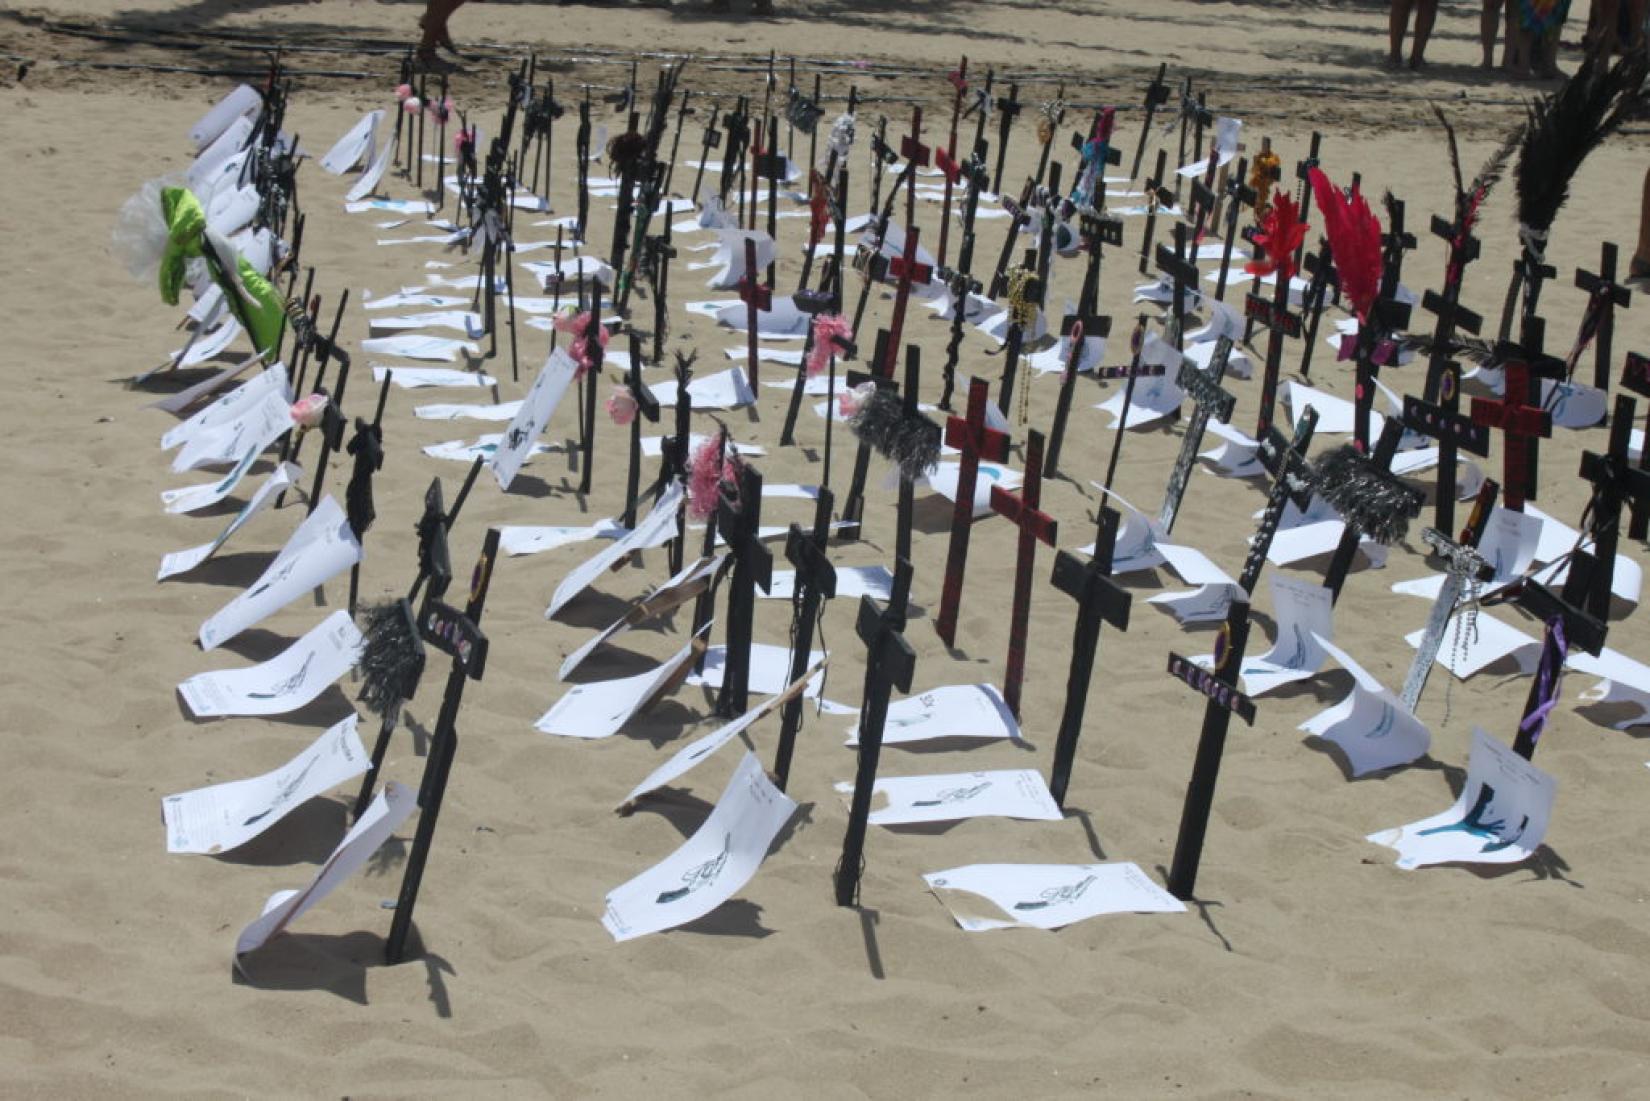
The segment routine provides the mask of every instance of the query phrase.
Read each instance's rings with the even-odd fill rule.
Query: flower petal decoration
[[[1280,281],[1286,285],[1296,272],[1294,256],[1310,227],[1299,219],[1299,208],[1292,197],[1280,191],[1261,222],[1261,231],[1254,236],[1254,243],[1261,251],[1262,255],[1246,264],[1244,269],[1252,275],[1263,276],[1276,272]]]
[[[1355,184],[1349,196],[1335,187],[1321,170],[1314,167],[1309,171],[1308,178],[1323,216],[1324,227],[1344,298],[1349,302],[1360,322],[1366,322],[1380,289],[1383,265],[1382,248],[1382,226]]]

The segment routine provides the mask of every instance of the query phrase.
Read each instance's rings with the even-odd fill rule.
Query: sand
[[[1123,1097],[1644,1097],[1647,1052],[1645,742],[1576,698],[1593,679],[1572,674],[1536,760],[1560,785],[1552,829],[1537,859],[1508,869],[1399,871],[1365,835],[1445,808],[1460,784],[1473,722],[1510,740],[1529,682],[1500,667],[1449,690],[1438,670],[1420,709],[1435,738],[1423,763],[1354,783],[1296,727],[1351,686],[1338,668],[1261,701],[1255,727],[1233,727],[1193,910],[1093,920],[1058,932],[962,933],[919,875],[969,862],[1133,860],[1159,879],[1171,853],[1203,706],[1162,671],[1167,652],[1205,653],[1210,642],[1143,602],[1174,578],[1134,574],[1131,630],[1105,633],[1065,821],[976,820],[932,832],[871,831],[860,911],[835,907],[830,886],[846,815],[830,785],[853,774],[844,719],[809,718],[790,785],[803,809],[755,879],[715,915],[682,930],[616,946],[599,923],[606,892],[662,858],[702,821],[737,759],[731,751],[625,819],[611,808],[642,775],[713,722],[704,692],[685,688],[618,737],[593,745],[536,734],[531,723],[559,694],[559,661],[665,571],[662,554],[608,577],[557,623],[540,616],[551,590],[589,546],[500,561],[485,619],[493,658],[462,710],[460,751],[416,918],[424,956],[391,968],[380,961],[411,821],[370,867],[233,975],[233,938],[273,891],[303,885],[346,827],[346,792],[311,802],[249,847],[221,858],[167,856],[158,813],[162,795],[274,768],[349,710],[348,682],[278,720],[192,721],[172,690],[187,675],[268,658],[345,599],[338,580],[210,655],[194,645],[198,623],[258,574],[302,512],[265,515],[206,568],[157,586],[158,556],[211,537],[227,516],[166,517],[156,494],[179,483],[154,443],[171,421],[124,382],[182,343],[152,287],[131,282],[106,247],[114,210],[144,180],[188,164],[187,128],[232,81],[86,63],[257,68],[257,57],[206,31],[339,47],[288,57],[294,67],[371,72],[371,80],[306,77],[295,86],[288,125],[316,153],[390,92],[393,57],[362,48],[405,40],[417,6],[346,2],[226,8],[88,0],[11,17],[0,88],[8,396],[0,551],[10,612],[0,777],[0,1090],[11,1096],[295,1094],[356,1096],[1105,1094]],[[1448,208],[1448,170],[1427,97],[1451,108],[1471,172],[1531,89],[1479,77],[1474,6],[1445,5],[1424,78],[1384,74],[1384,10],[1354,5],[1125,4],[790,7],[763,22],[660,9],[472,4],[454,19],[460,41],[537,46],[554,56],[668,47],[723,56],[689,68],[687,81],[760,93],[750,62],[770,49],[866,61],[862,91],[927,98],[929,137],[943,137],[943,74],[959,54],[1023,74],[1021,97],[1041,102],[1063,74],[1075,102],[1122,102],[1121,134],[1132,151],[1141,89],[1158,59],[1197,75],[1213,109],[1243,116],[1250,150],[1267,133],[1290,166],[1318,128],[1330,175],[1400,192],[1415,227]],[[929,500],[917,512],[914,645],[917,688],[1001,678],[1014,533],[999,519],[976,528],[958,651],[933,634],[949,511]],[[424,457],[420,447],[488,427],[415,420],[413,406],[480,395],[394,391],[362,584],[369,599],[404,588],[413,571],[411,526],[432,475],[455,487],[463,466]],[[1647,148],[1641,124],[1590,159],[1553,234],[1558,278],[1543,296],[1552,347],[1568,346],[1584,297],[1569,282],[1608,236],[1630,251]],[[1028,746],[883,754],[885,774],[1047,766],[1062,703],[1073,605],[1046,582],[1053,552],[1039,548],[1024,721]],[[435,247],[374,248],[375,217],[342,212],[343,183],[306,164],[299,187],[322,306],[419,282]],[[541,455],[507,496],[484,475],[453,538],[463,572],[489,524],[590,522],[623,506],[621,436],[603,422],[594,493],[581,499],[564,454]],[[1387,587],[1425,572],[1416,528],[1384,570],[1353,573],[1336,617],[1337,642],[1396,688],[1427,606]],[[1044,494],[1067,549],[1086,543],[1112,435],[1090,407],[1118,385],[1082,382],[1062,469]],[[1262,488],[1197,473],[1176,535],[1236,574]],[[768,481],[818,481],[823,421],[803,415],[799,448],[776,448],[785,395],[764,389],[758,412],[724,416],[738,441],[765,445]],[[1493,198],[1463,298],[1494,320],[1516,244],[1508,185]],[[1565,430],[1543,451],[1541,507],[1573,525],[1586,501],[1577,456],[1606,437]],[[1154,509],[1181,429],[1159,428],[1128,437],[1116,487]],[[857,705],[863,661],[848,600],[828,612],[829,696]],[[440,690],[429,677],[391,751],[387,775],[415,784]],[[841,565],[891,562],[894,509],[875,461],[866,542],[833,548]],[[580,678],[635,672],[681,645],[681,618],[589,663]],[[492,126],[501,103],[504,62],[480,62],[454,85],[459,104]],[[671,342],[713,368],[740,339],[676,308]],[[936,394],[947,329],[916,309],[906,331],[925,351],[924,395]],[[1102,306],[1126,326],[1134,264],[1114,253],[1103,277]],[[521,395],[544,353],[544,335],[523,328],[521,382],[496,358],[500,401]],[[1618,604],[1610,644],[1650,658],[1643,617]],[[1438,286],[1442,248],[1425,238],[1405,269],[1411,287]],[[1618,318],[1616,354],[1647,347],[1645,304]],[[757,638],[784,643],[790,611],[782,600],[758,605]],[[570,211],[571,126],[559,126],[555,206]],[[192,52],[67,33],[63,20],[120,40],[166,28]],[[1350,373],[1319,348],[1312,383],[1349,397]],[[1032,383],[1028,425],[1047,425],[1057,388],[1051,375]],[[614,86],[627,70],[600,58],[557,77]],[[994,379],[1001,364],[971,335],[963,367]],[[1236,381],[1239,426],[1252,426],[1259,381]],[[673,298],[714,298],[678,260]],[[366,355],[357,355],[350,411],[367,411]],[[807,522],[807,505],[776,501],[763,519]],[[995,256],[1002,223],[982,223],[980,255]],[[1272,627],[1263,583],[1252,654]],[[577,432],[565,407],[546,436],[554,444]],[[1075,294],[1079,268],[1057,266],[1057,295]],[[609,204],[595,201],[593,240],[605,245]],[[865,331],[887,322],[889,298],[875,295]],[[344,339],[365,337],[365,314],[351,304]],[[1400,391],[1419,387],[1416,366],[1387,374]],[[876,68],[920,67],[922,78],[875,79]],[[1035,151],[1022,118],[1010,163]],[[752,733],[765,759],[776,735],[771,720]]]

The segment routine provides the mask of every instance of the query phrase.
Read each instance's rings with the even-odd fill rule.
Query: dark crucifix
[[[829,489],[821,486],[816,504],[814,523],[810,534],[795,522],[789,527],[784,555],[794,568],[792,646],[791,668],[788,683],[793,684],[802,678],[808,668],[815,627],[823,602],[834,598],[836,593],[836,571],[826,552],[832,518],[834,499]],[[773,772],[776,785],[782,792],[786,787],[797,733],[802,718],[803,698],[799,693],[787,700],[781,712],[781,727]]]
[[[1085,567],[1073,553],[1058,551],[1051,580],[1055,587],[1078,601],[1078,612],[1073,634],[1065,702],[1049,780],[1049,790],[1056,804],[1063,808],[1092,679],[1102,621],[1123,632],[1128,629],[1132,595],[1110,578],[1119,514],[1108,506],[1102,505],[1094,554]]]
[[[748,710],[748,691],[756,588],[768,592],[772,576],[772,552],[760,538],[762,475],[752,464],[737,462],[737,480],[733,483],[723,482],[717,511],[721,538],[727,543],[734,562],[728,592],[726,640],[722,682],[715,708],[717,715],[733,719]]]
[[[951,416],[947,422],[945,443],[961,452],[946,568],[943,584],[941,606],[935,624],[937,632],[949,647],[954,645],[971,531],[974,520],[978,465],[981,459],[1000,462],[1006,459],[1010,442],[1007,434],[988,427],[985,422],[989,383],[984,379],[970,378],[966,416]]]
[[[1172,531],[1210,416],[1222,423],[1227,423],[1235,407],[1235,396],[1221,387],[1232,349],[1231,339],[1223,336],[1217,343],[1206,372],[1190,360],[1182,361],[1177,377],[1177,385],[1193,400],[1193,409],[1182,439],[1181,449],[1171,470],[1158,520],[1166,538]]]

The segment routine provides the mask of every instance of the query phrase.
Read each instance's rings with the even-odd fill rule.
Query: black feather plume
[[[1431,334],[1407,334],[1399,340],[1399,351],[1412,351],[1421,356],[1429,358],[1437,354],[1453,359],[1464,359],[1480,366],[1494,367],[1499,365],[1495,347],[1490,342],[1457,333],[1453,338],[1439,342]]]
[[[899,467],[902,477],[911,482],[925,476],[936,467],[939,459],[942,431],[936,423],[921,413],[908,413],[901,398],[890,390],[877,390],[867,397],[849,423],[853,433]]]
[[[1363,535],[1382,545],[1388,545],[1403,538],[1410,520],[1420,514],[1425,494],[1386,471],[1378,469],[1350,445],[1345,445],[1320,457],[1314,464],[1312,480],[1318,493],[1353,527]]]
[[[1455,189],[1458,199],[1464,193],[1464,189],[1457,138],[1453,127],[1440,107],[1435,102],[1430,105],[1439,122],[1445,131],[1449,156],[1454,182]]]
[[[1646,59],[1643,51],[1623,57],[1607,70],[1592,56],[1555,93],[1534,100],[1528,107],[1528,121],[1521,140],[1515,178],[1519,223],[1539,232],[1547,232],[1567,198],[1572,179],[1589,153],[1645,102]]]
[[[360,700],[373,712],[383,715],[391,708],[412,697],[422,674],[425,662],[425,652],[409,602],[402,598],[364,608],[364,640],[358,664],[363,680]]]

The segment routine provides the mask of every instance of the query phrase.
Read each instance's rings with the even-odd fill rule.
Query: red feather
[[[1309,179],[1323,216],[1325,231],[1344,297],[1348,300],[1360,321],[1366,321],[1379,291],[1383,268],[1381,224],[1355,185],[1348,197],[1332,184],[1321,170],[1314,168],[1309,173]]]
[[[1262,251],[1262,256],[1246,264],[1245,270],[1251,274],[1263,276],[1276,272],[1280,281],[1286,286],[1295,273],[1294,254],[1304,239],[1309,226],[1299,220],[1299,208],[1288,194],[1279,194],[1269,209],[1261,224],[1261,231],[1254,236],[1254,242]]]

